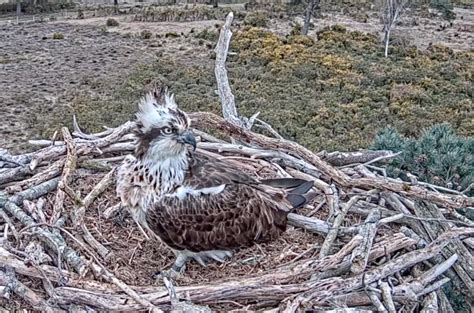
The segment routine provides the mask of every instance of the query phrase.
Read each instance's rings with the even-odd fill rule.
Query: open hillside
[[[378,33],[357,31],[360,23],[351,24],[339,17],[334,19],[347,26],[325,26],[311,32],[309,37],[293,35],[291,26],[279,27],[273,25],[299,25],[284,19],[270,19],[268,14],[238,11],[229,60],[229,75],[239,109],[248,114],[257,111],[286,138],[295,140],[315,150],[347,150],[367,147],[379,130],[389,125],[408,136],[419,135],[422,129],[440,122],[449,122],[460,135],[471,136],[473,131],[472,92],[473,52],[469,49],[462,51],[454,40],[455,51],[450,48],[452,42],[433,42],[426,49],[404,39],[404,33],[395,34],[389,57],[385,60]],[[73,113],[87,130],[96,131],[104,125],[115,126],[130,118],[135,109],[137,98],[153,80],[168,83],[187,111],[205,110],[220,111],[213,69],[213,51],[221,19],[190,22],[132,22],[127,16],[117,18],[120,26],[106,27],[106,18],[98,18],[4,26],[0,34],[4,47],[0,62],[4,74],[0,86],[3,105],[1,109],[6,122],[1,127],[5,145],[23,147],[27,139],[51,136],[60,125],[70,125]],[[459,42],[472,42],[472,14],[461,11],[449,31],[457,30]],[[321,20],[324,25],[330,24],[330,17]],[[433,24],[442,24],[443,20],[435,20]],[[430,26],[425,30],[434,32]]]

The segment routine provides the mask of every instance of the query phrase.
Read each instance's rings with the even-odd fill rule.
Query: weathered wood
[[[387,313],[388,311],[380,300],[380,299],[377,293],[373,291],[371,291],[367,293],[374,306],[376,307],[377,311],[378,312],[383,313]]]
[[[387,282],[379,282],[379,286],[382,292],[382,298],[389,313],[396,313],[397,311],[395,307],[395,305],[392,298],[392,289]]]
[[[463,294],[471,298],[474,298],[474,282],[471,276],[474,275],[474,258],[471,253],[469,253],[461,240],[454,240],[442,254],[447,258],[452,253],[457,254],[460,258],[459,262],[453,265],[454,270],[462,282],[462,285],[459,285],[459,281],[453,279],[453,283],[457,284]],[[416,215],[422,218],[435,218],[439,220],[439,222],[433,222],[421,221],[421,223],[428,234],[431,240],[435,239],[438,235],[449,228],[445,223],[441,223],[446,220],[444,217],[439,211],[436,206],[433,205],[424,201],[416,201],[414,207]]]
[[[428,247],[410,252],[400,256],[378,267],[373,268],[364,273],[347,278],[338,277],[325,279],[317,281],[305,281],[295,284],[276,284],[277,280],[267,279],[262,276],[237,280],[224,281],[209,285],[205,285],[185,287],[176,287],[176,292],[179,298],[189,296],[190,301],[197,304],[207,304],[222,300],[241,301],[253,301],[257,298],[261,301],[271,299],[280,300],[292,295],[297,294],[304,299],[303,306],[308,300],[312,303],[321,305],[329,303],[334,297],[349,294],[365,285],[379,280],[432,257],[437,254],[453,239],[463,236],[474,236],[474,230],[467,228],[457,228],[443,234]],[[136,310],[142,307],[136,304],[127,302],[127,296],[117,294],[86,291],[67,287],[60,287],[55,289],[60,303],[90,304],[100,309],[113,310]],[[163,307],[169,304],[168,292],[161,290],[155,293],[151,292],[141,296],[157,306]],[[274,278],[282,274],[278,272],[267,275]],[[320,264],[323,260],[318,260]]]
[[[304,21],[301,33],[304,36],[308,34],[309,28],[314,11],[319,5],[320,0],[308,0],[308,3],[306,8]]]
[[[76,251],[70,248],[62,237],[38,226],[33,229],[33,234],[37,235],[49,248],[55,251],[68,261],[69,266],[70,265],[80,274],[84,273],[86,266],[85,262]],[[34,220],[23,211],[22,209],[12,202],[7,202],[5,205],[5,209],[16,218],[25,226],[33,226],[36,224]]]
[[[63,169],[62,176],[59,182],[53,207],[53,212],[50,219],[50,223],[53,224],[58,220],[63,210],[64,200],[66,196],[66,192],[64,191],[68,186],[71,178],[70,178],[76,167],[77,155],[76,147],[68,128],[64,127],[63,126],[62,131],[63,138],[66,144],[67,150],[67,154]]]
[[[2,207],[18,220],[25,226],[32,226],[37,223],[18,206],[22,204],[23,200],[32,200],[40,197],[55,189],[57,187],[59,179],[54,179],[49,181],[28,189],[8,199],[0,196],[0,207]],[[60,253],[77,272],[81,274],[85,271],[86,265],[84,261],[77,252],[70,248],[62,237],[40,227],[36,227],[34,230],[34,234],[38,235],[41,240],[51,249],[57,253]]]
[[[367,265],[369,255],[377,230],[377,225],[380,219],[381,214],[379,210],[374,210],[367,218],[364,223],[364,224],[360,229],[358,235],[364,238],[363,242],[354,250],[351,257],[352,263],[351,267],[351,271],[356,274],[362,273],[365,269]]]
[[[44,182],[52,179],[57,177],[61,174],[61,170],[65,163],[65,159],[60,159],[52,164],[48,167],[40,172],[29,178],[18,182],[5,188],[7,193],[13,193],[17,191],[25,188],[29,188],[40,184]]]
[[[384,181],[383,178],[351,178],[338,169],[321,160],[317,155],[296,143],[288,140],[271,138],[251,132],[225,121],[225,120],[214,114],[206,112],[190,113],[194,127],[211,127],[227,134],[243,142],[254,144],[266,149],[281,150],[288,151],[289,155],[297,156],[314,166],[328,177],[330,177],[341,186],[348,188],[354,187],[367,190],[378,189],[395,192],[405,197],[416,199],[426,200],[450,209],[469,207],[474,206],[474,197],[446,194],[430,191],[420,186],[410,184],[410,183],[394,181]]]
[[[425,298],[422,303],[423,308],[422,309],[420,312],[421,313],[432,313],[439,312],[438,299],[436,292],[430,292]]]
[[[289,213],[287,219],[288,217],[288,224],[297,227],[302,228],[311,232],[323,235],[327,234],[332,226],[324,221],[314,218],[308,218],[308,217],[292,213]]]
[[[319,258],[324,257],[330,253],[330,249],[336,238],[341,224],[350,208],[362,197],[360,196],[353,196],[348,202],[343,205],[341,210],[337,213],[332,226],[328,233],[322,246],[320,250]]]
[[[215,73],[219,96],[221,100],[222,111],[224,119],[240,128],[250,129],[258,115],[258,113],[253,116],[249,119],[239,116],[236,108],[234,95],[232,93],[228,79],[225,63],[232,34],[230,27],[233,20],[233,12],[230,12],[227,16],[224,24],[221,29],[219,38],[215,50],[216,55],[215,64]]]
[[[384,160],[395,157],[398,154],[394,154],[392,151],[384,150],[374,150],[376,151],[368,150],[360,150],[362,151],[350,152],[341,152],[337,151],[328,153],[324,151],[317,154],[323,160],[329,163],[334,166],[342,166],[360,164],[366,164],[369,162],[377,162],[377,160]]]
[[[53,308],[47,301],[43,299],[35,292],[26,286],[18,280],[13,269],[11,267],[7,267],[0,270],[0,285],[5,286],[12,291],[18,296],[32,306],[33,308],[42,312],[46,312],[50,313],[57,312],[66,312],[58,308]]]

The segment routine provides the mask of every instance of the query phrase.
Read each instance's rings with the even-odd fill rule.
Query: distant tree
[[[218,0],[211,0],[211,3],[215,9],[216,8],[218,7]]]
[[[308,33],[311,20],[312,15],[313,16],[315,9],[319,7],[320,0],[308,0],[308,3],[305,12],[304,24],[301,33],[303,35],[307,35]]]
[[[383,15],[384,29],[385,57],[388,57],[388,47],[391,33],[392,29],[395,25],[400,15],[407,4],[409,0],[385,0],[385,3]]]
[[[21,13],[21,0],[16,0],[16,10],[17,18]]]

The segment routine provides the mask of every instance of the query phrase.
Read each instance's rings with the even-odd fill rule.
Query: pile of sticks
[[[389,151],[362,151],[351,153],[315,153],[294,142],[284,139],[255,115],[248,119],[238,116],[224,64],[231,35],[229,28],[233,16],[229,13],[216,48],[216,74],[224,118],[207,112],[190,113],[193,129],[198,139],[199,152],[225,158],[257,176],[263,168],[275,177],[294,177],[312,180],[320,195],[305,215],[291,213],[288,217],[289,225],[325,237],[317,255],[303,253],[286,264],[258,274],[183,287],[166,280],[164,286],[132,286],[124,283],[102,264],[109,255],[108,249],[89,231],[84,218],[97,197],[115,183],[115,167],[135,148],[131,133],[136,126],[133,121],[95,134],[83,133],[74,118],[72,135],[68,128],[61,128],[61,140],[30,141],[39,149],[31,153],[12,155],[6,150],[0,150],[0,229],[4,232],[0,247],[0,293],[5,299],[15,294],[35,309],[48,312],[77,311],[126,311],[149,310],[157,312],[164,310],[208,312],[214,304],[223,302],[250,305],[252,309],[293,312],[303,308],[335,309],[342,308],[349,311],[353,308],[385,312],[420,310],[424,312],[454,312],[441,287],[449,282],[467,299],[474,299],[473,272],[474,222],[459,213],[456,209],[473,209],[474,199],[457,191],[417,181],[405,182],[387,177],[382,168],[373,165],[398,155]],[[105,173],[99,183],[83,199],[70,187],[72,176],[89,174],[91,170]],[[24,284],[29,278],[43,283],[44,292],[40,294]],[[44,197],[54,192],[53,210],[44,210]],[[117,204],[101,213],[108,218],[121,209]],[[272,138],[250,130],[256,126],[265,128]],[[318,212],[324,212],[327,219],[317,219]],[[361,223],[356,223],[350,216],[358,216]]]

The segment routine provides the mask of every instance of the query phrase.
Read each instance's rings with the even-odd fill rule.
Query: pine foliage
[[[372,148],[377,149],[383,149],[395,151],[404,151],[401,155],[392,161],[388,167],[388,174],[394,177],[399,177],[404,180],[408,180],[407,172],[417,176],[419,180],[462,191],[474,182],[474,139],[458,136],[450,125],[444,122],[443,124],[437,124],[428,129],[425,129],[420,137],[416,139],[403,137],[393,128],[386,128],[377,135],[374,141]],[[473,191],[469,193],[472,195]]]

